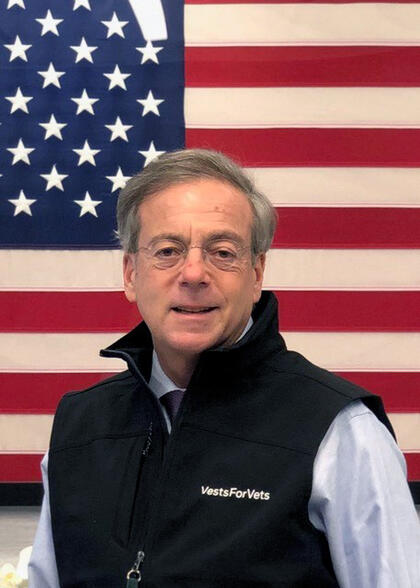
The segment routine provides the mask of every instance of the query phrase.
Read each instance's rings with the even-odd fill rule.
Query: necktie
[[[168,414],[171,424],[172,424],[174,420],[182,400],[184,393],[184,391],[177,389],[175,389],[163,395],[160,399],[161,403],[165,408]]]

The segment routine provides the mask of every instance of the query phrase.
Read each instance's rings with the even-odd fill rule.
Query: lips
[[[172,310],[178,313],[183,314],[203,314],[208,313],[216,309],[217,307],[212,306],[200,307],[178,306],[174,307],[172,307]]]

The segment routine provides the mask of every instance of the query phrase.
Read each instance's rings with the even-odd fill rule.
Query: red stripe
[[[41,454],[0,454],[0,483],[8,482],[11,483],[34,482],[38,482],[42,480],[40,465],[43,455]]]
[[[405,292],[301,291],[280,291],[276,293],[279,303],[280,330],[295,331],[354,331],[361,332],[377,331],[381,332],[420,331],[420,292],[413,291]],[[11,314],[3,311],[0,316],[0,330],[4,332],[119,332],[128,331],[141,320],[140,316],[135,306],[128,304],[120,292],[103,293],[99,292],[0,292],[0,309],[12,309]]]
[[[0,413],[7,414],[54,414],[60,399],[66,392],[85,389],[113,375],[108,373],[0,373]]]
[[[0,414],[53,414],[61,397],[67,392],[74,390],[83,390],[113,375],[109,373],[65,373],[61,374],[41,373],[2,373],[0,377]],[[420,372],[338,372],[339,375],[382,397],[386,408],[388,412],[420,412]]]
[[[5,483],[40,482],[42,478],[41,476],[40,465],[43,455],[41,454],[0,454],[0,483]],[[408,468],[408,479],[411,481],[420,480],[420,453],[405,454]]]
[[[284,207],[277,209],[279,221],[276,230],[273,246],[277,248],[420,248],[420,208],[334,208]]]
[[[135,304],[129,304],[122,292],[0,292],[0,331],[5,332],[119,332],[129,330],[139,322],[139,314]]]
[[[420,372],[337,372],[342,377],[347,379],[373,393],[382,397],[387,412],[405,413],[420,412]]]
[[[415,332],[420,331],[420,292],[416,291],[411,292],[333,291],[277,291],[276,295],[279,302],[279,317],[280,331],[361,332],[394,332],[407,331]]]
[[[298,46],[280,47],[187,47],[185,51],[185,74],[187,87],[275,87],[286,86],[301,87],[308,86],[317,87],[326,86],[330,87],[351,86],[367,87],[384,86],[420,86],[420,47],[358,46]]]
[[[223,151],[244,165],[252,167],[302,166],[353,166],[420,167],[420,129],[374,129],[336,128],[332,129],[310,128],[271,128],[269,129],[186,129],[186,147],[191,148],[195,147],[210,148]]]
[[[420,481],[420,453],[409,453],[405,454],[404,453],[407,464],[408,472],[408,481]]]

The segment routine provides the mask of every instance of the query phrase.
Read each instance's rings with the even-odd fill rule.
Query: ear
[[[262,253],[257,256],[254,267],[255,277],[253,302],[255,303],[259,301],[261,294],[264,273],[266,260],[266,253]]]
[[[123,270],[124,288],[126,297],[129,302],[136,302],[136,290],[135,286],[136,282],[136,258],[135,254],[131,253],[125,253],[123,257]]]

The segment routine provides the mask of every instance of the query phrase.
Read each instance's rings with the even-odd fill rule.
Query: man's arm
[[[309,503],[309,517],[313,525],[326,534],[336,575],[341,588],[372,588],[415,588],[420,586],[420,526],[406,479],[406,467],[404,458],[388,430],[361,401],[355,401],[338,414],[327,433],[319,449],[314,465],[312,494]]]
[[[49,497],[48,474],[48,453],[46,453],[41,463],[42,474],[44,490],[44,495],[41,512],[29,565],[29,588],[59,588],[59,582],[56,563],[52,534]]]

